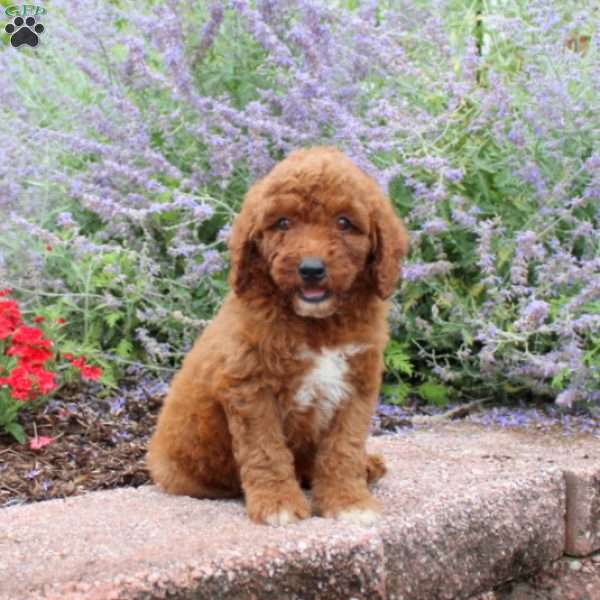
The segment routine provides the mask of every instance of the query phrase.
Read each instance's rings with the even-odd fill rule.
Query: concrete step
[[[317,517],[281,529],[256,525],[247,520],[242,501],[215,501],[166,496],[152,486],[114,490],[0,510],[0,598],[14,600],[144,598],[270,598],[274,599],[341,598],[439,599],[466,598],[483,593],[502,582],[538,569],[566,553],[588,553],[600,548],[600,440],[591,437],[567,438],[550,435],[486,430],[465,424],[369,440],[370,449],[385,454],[390,472],[374,490],[385,506],[385,516],[374,526],[349,525]]]

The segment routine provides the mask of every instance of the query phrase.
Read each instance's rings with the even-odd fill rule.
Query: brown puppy
[[[379,508],[366,485],[386,473],[382,458],[366,454],[365,444],[380,385],[387,334],[387,301],[400,275],[401,260],[409,250],[406,230],[377,184],[344,155],[331,147],[295,151],[248,191],[230,238],[231,261],[230,292],[216,317],[198,339],[172,383],[149,448],[148,463],[154,481],[167,492],[205,498],[233,497],[244,493],[250,519],[278,526],[310,516],[310,507],[299,484],[311,484],[316,508],[322,516],[368,522],[376,518]]]

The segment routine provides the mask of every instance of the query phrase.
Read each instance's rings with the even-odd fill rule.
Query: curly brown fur
[[[378,185],[344,155],[333,148],[296,150],[248,191],[230,238],[232,289],[216,317],[197,340],[172,383],[149,448],[148,463],[154,481],[167,492],[206,498],[231,497],[244,493],[249,517],[258,522],[281,524],[308,517],[312,510],[299,484],[310,484],[317,510],[322,516],[370,521],[380,509],[367,487],[386,472],[382,458],[366,454],[365,444],[380,385],[387,334],[387,301],[400,275],[401,261],[408,251],[408,235]],[[299,266],[307,257],[319,259],[327,271],[319,281],[300,276]]]

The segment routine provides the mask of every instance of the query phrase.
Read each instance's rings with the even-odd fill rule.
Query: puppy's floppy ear
[[[409,237],[406,229],[402,221],[396,214],[391,203],[380,191],[376,198],[373,216],[373,231],[371,239],[372,257],[371,267],[375,288],[379,296],[384,299],[391,295],[400,277],[402,260],[407,256],[409,249]]]
[[[256,219],[252,199],[257,194],[256,185],[247,194],[240,213],[236,218],[233,224],[228,244],[230,252],[231,267],[229,277],[229,283],[237,294],[241,294],[250,284],[258,256],[255,238],[257,233]]]

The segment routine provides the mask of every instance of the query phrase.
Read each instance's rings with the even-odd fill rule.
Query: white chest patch
[[[308,358],[313,360],[313,366],[305,375],[295,397],[295,402],[298,409],[303,411],[315,405],[318,429],[324,429],[330,422],[340,404],[352,393],[353,389],[347,378],[349,366],[348,361],[350,357],[366,350],[368,345],[348,344],[332,348],[324,348],[319,352],[307,350],[300,355],[302,359]]]

